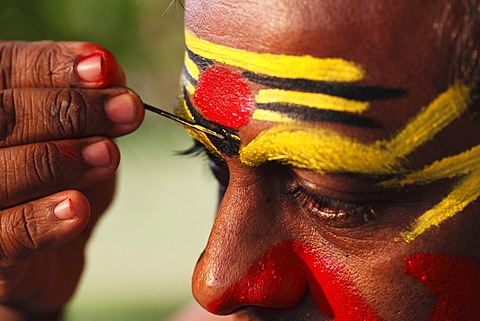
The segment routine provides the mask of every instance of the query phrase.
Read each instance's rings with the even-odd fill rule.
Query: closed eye
[[[312,192],[308,188],[303,186],[296,181],[293,181],[287,194],[290,195],[294,202],[305,212],[309,213],[316,220],[322,224],[326,224],[335,227],[343,227],[341,228],[355,227],[378,218],[371,204],[365,203],[349,202],[328,197]]]

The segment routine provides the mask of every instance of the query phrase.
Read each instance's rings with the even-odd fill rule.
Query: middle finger
[[[46,141],[95,136],[117,137],[134,131],[140,124],[144,115],[141,101],[137,95],[125,88],[115,88],[99,90],[83,89],[53,89],[30,88],[26,89],[12,89],[0,91],[0,147],[6,147]]]

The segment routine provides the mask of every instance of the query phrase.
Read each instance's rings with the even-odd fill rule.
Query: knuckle
[[[2,42],[0,45],[0,89],[4,89],[7,88],[12,87],[11,83],[12,75],[12,69],[14,65],[13,58],[14,60],[14,53],[17,51],[19,44],[18,42]]]
[[[0,146],[5,146],[5,140],[10,137],[14,130],[16,121],[14,105],[14,95],[12,90],[4,90],[0,92]]]
[[[66,138],[72,138],[84,136],[86,132],[86,123],[87,114],[86,101],[81,92],[65,89],[64,90],[60,90],[53,93],[54,97],[52,97],[53,101],[51,112],[51,118],[53,122],[52,127],[57,129],[62,136]]]
[[[87,167],[81,162],[77,162],[78,156],[78,152],[76,146],[72,146],[61,142],[50,142],[32,144],[18,148],[11,148],[5,149],[0,152],[0,192],[0,209],[6,209],[11,206],[17,205],[28,200],[32,200],[75,184],[83,171]]]
[[[71,62],[71,57],[65,52],[65,48],[59,43],[52,41],[26,42],[20,41],[5,41],[0,44],[0,89],[19,87],[55,87],[60,84],[64,84],[71,78],[74,73],[74,68]]]
[[[39,48],[34,54],[34,60],[38,60],[35,66],[34,73],[36,80],[36,85],[40,85],[54,87],[56,86],[60,79],[64,78],[64,75],[70,75],[73,71],[73,65],[70,63],[65,65],[65,52],[63,47],[58,43],[51,41],[43,41],[38,43]],[[59,81],[63,83],[66,81]]]
[[[62,152],[57,144],[50,142],[45,142],[47,143],[32,145],[30,152],[25,154],[29,159],[25,160],[25,164],[30,164],[30,166],[27,170],[27,181],[38,184],[38,188],[50,188],[53,186],[58,186],[62,185],[65,179],[63,172],[63,168],[58,160],[62,158]]]
[[[2,215],[0,221],[0,229],[1,233],[0,240],[0,268],[4,269],[12,266],[16,264],[18,260],[24,259],[32,252],[39,248],[39,243],[37,239],[38,231],[38,227],[33,219],[35,216],[35,209],[31,202],[18,207],[11,214],[13,215]]]

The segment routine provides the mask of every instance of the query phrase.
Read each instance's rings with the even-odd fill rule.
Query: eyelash
[[[199,141],[195,140],[193,140],[193,145],[189,148],[185,150],[178,152],[178,155],[185,156],[208,156],[207,151],[204,147]]]
[[[292,178],[292,182],[287,192],[300,207],[305,209],[312,213],[317,220],[340,227],[349,227],[372,221],[378,217],[374,209],[370,204],[364,203],[347,202],[323,196],[310,191],[297,182],[298,181]],[[208,157],[210,168],[220,185],[220,189],[224,192],[228,184],[229,177],[229,172],[224,161],[216,157],[208,152],[201,143],[195,140],[192,147],[180,153],[180,155],[184,155],[198,157]]]
[[[227,166],[224,160],[219,158],[212,154],[198,141],[194,140],[193,146],[186,150],[179,153],[179,155],[183,156],[187,156],[200,157],[203,159],[208,159],[209,167],[219,184],[220,192],[223,193],[228,185],[229,179],[229,171]]]
[[[370,204],[362,203],[347,202],[319,195],[308,190],[297,182],[294,181],[288,193],[298,205],[314,214],[316,219],[335,225],[346,227],[350,227],[370,221],[377,218],[374,208]]]

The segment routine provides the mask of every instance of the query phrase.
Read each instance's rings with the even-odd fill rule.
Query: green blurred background
[[[191,302],[190,277],[196,260],[206,241],[212,220],[215,201],[215,183],[208,171],[205,160],[177,156],[175,152],[187,149],[191,146],[191,140],[180,127],[154,115],[147,115],[144,124],[136,133],[118,140],[122,155],[117,196],[113,205],[97,227],[88,248],[86,269],[79,288],[67,310],[66,321],[103,320],[163,320],[174,311]],[[129,85],[148,103],[170,110],[178,90],[178,80],[183,58],[182,9],[178,2],[171,5],[169,0],[0,0],[0,38],[6,40],[69,40],[94,42],[109,48],[125,68]]]

